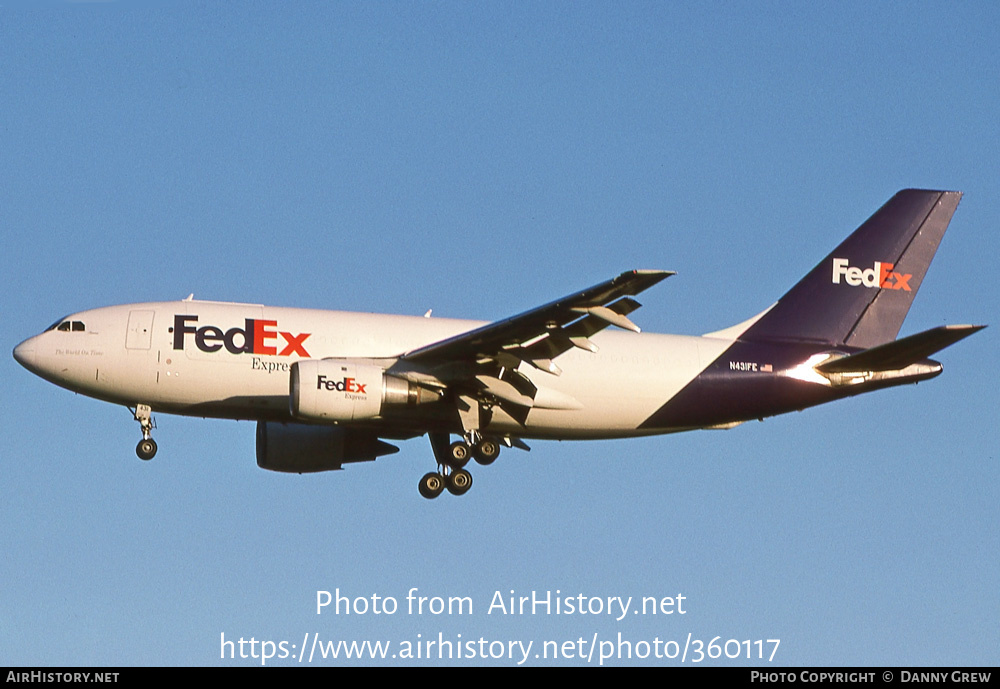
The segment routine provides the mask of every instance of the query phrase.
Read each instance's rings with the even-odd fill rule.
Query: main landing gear
[[[463,495],[472,487],[472,475],[464,467],[472,457],[478,463],[485,466],[493,463],[500,453],[500,442],[493,438],[484,438],[473,432],[466,434],[466,439],[450,443],[447,433],[430,433],[430,440],[439,468],[437,472],[430,472],[422,477],[418,486],[419,491],[422,496],[429,499],[437,498],[446,488],[452,495]]]
[[[136,453],[139,458],[145,461],[152,459],[155,455],[157,451],[157,446],[151,435],[151,431],[155,426],[151,416],[151,410],[150,406],[142,404],[137,404],[134,414],[134,418],[140,423],[143,437],[136,446]]]
[[[439,472],[430,472],[421,478],[418,488],[421,495],[428,499],[433,499],[442,493],[445,488],[454,495],[462,495],[472,487],[472,475],[464,469],[455,469],[443,467]]]

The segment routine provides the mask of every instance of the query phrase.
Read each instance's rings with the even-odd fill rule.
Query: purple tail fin
[[[744,340],[810,341],[867,348],[893,341],[898,333],[960,199],[962,192],[919,190],[902,190],[895,195],[787,293],[740,337]]]

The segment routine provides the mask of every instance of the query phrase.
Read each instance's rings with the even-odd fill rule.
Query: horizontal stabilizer
[[[816,370],[822,373],[843,373],[861,371],[881,371],[900,370],[911,364],[916,363],[982,329],[987,326],[965,325],[950,325],[935,328],[885,344],[868,349],[855,354],[835,359],[816,366]]]

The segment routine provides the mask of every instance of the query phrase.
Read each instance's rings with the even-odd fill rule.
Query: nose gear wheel
[[[155,455],[157,451],[157,446],[151,435],[151,430],[155,427],[155,423],[152,418],[150,405],[137,404],[133,413],[134,419],[140,423],[143,438],[139,442],[136,447],[136,453],[139,458],[145,461],[151,460]]]

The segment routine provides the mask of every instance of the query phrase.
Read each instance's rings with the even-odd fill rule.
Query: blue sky
[[[912,186],[966,192],[901,334],[949,323],[997,323],[998,113],[1000,11],[994,3],[570,3],[177,3],[0,7],[0,225],[6,293],[0,330],[6,351],[64,314],[104,305],[185,297],[352,310],[500,319],[633,268],[675,269],[679,274],[645,294],[635,319],[646,331],[697,334],[735,324],[769,305],[897,190]],[[300,644],[308,632],[326,640],[522,640],[592,640],[781,639],[772,665],[996,665],[1000,660],[996,344],[992,327],[940,354],[946,372],[935,380],[722,431],[610,442],[537,442],[475,472],[475,486],[464,498],[421,499],[416,480],[434,466],[426,439],[406,441],[397,455],[325,475],[286,476],[256,468],[253,424],[158,415],[156,460],[136,460],[137,425],[125,409],[70,394],[30,375],[8,356],[1,363],[0,457],[6,490],[0,505],[0,658],[14,665],[255,664],[220,659],[220,636]],[[594,597],[686,596],[685,615],[487,615],[494,594],[512,591]],[[316,615],[316,591],[338,589],[349,597],[393,596],[401,605],[396,615]],[[469,597],[472,615],[405,615],[405,595],[415,586],[423,596]]]

